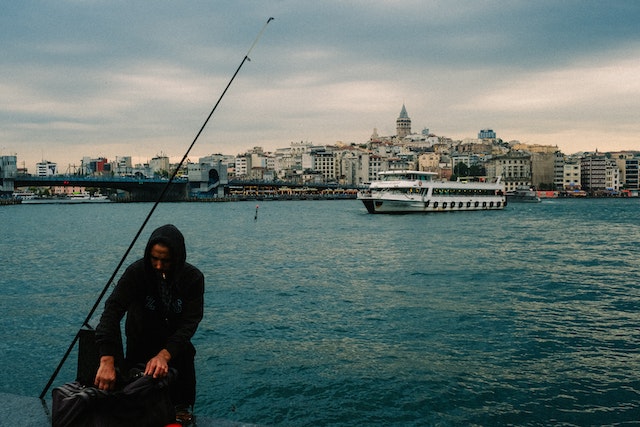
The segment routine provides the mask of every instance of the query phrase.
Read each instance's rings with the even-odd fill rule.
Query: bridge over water
[[[15,187],[77,186],[84,187],[117,189],[129,192],[129,199],[135,201],[155,201],[159,196],[168,183],[168,179],[150,178],[116,177],[66,176],[35,177],[31,176],[17,176],[15,180]],[[344,193],[354,192],[359,187],[351,186],[339,186],[335,184],[304,184],[280,181],[274,182],[237,180],[210,183],[212,188],[223,187],[225,195],[243,195],[266,196],[270,194],[287,192],[296,194],[307,193],[311,194],[331,192]],[[163,201],[180,201],[187,200],[191,195],[191,188],[197,189],[199,183],[193,182],[183,178],[172,180]],[[206,194],[199,194],[200,197],[216,197]]]
[[[72,176],[60,176],[59,175],[46,177],[22,176],[16,176],[14,184],[15,187],[35,187],[58,186],[71,186],[101,188],[119,189],[128,192],[131,200],[138,201],[155,201],[159,196],[168,183],[168,179],[148,178],[143,179],[128,177],[110,177]],[[185,200],[188,196],[188,180],[184,179],[176,179],[170,185],[165,196],[164,200],[169,201],[176,201]]]

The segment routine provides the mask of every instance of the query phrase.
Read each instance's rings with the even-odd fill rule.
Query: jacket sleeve
[[[105,355],[116,356],[122,355],[123,347],[121,332],[121,321],[125,313],[129,307],[133,296],[133,286],[134,284],[132,266],[130,266],[121,277],[112,293],[106,301],[105,306],[98,325],[96,329],[96,344],[97,342],[100,357]]]
[[[167,338],[166,347],[172,357],[179,355],[182,350],[190,346],[190,341],[196,331],[199,324],[203,317],[204,305],[204,275],[196,268],[190,265],[185,271],[180,286],[184,288],[183,299],[182,314],[178,319],[175,332]]]

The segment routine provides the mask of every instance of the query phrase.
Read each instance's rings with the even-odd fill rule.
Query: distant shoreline
[[[271,201],[275,202],[282,201],[321,201],[344,200],[357,200],[355,195],[336,196],[297,196],[275,197],[263,197],[235,196],[216,198],[199,198],[193,197],[177,201],[164,201],[161,203],[210,203],[241,202],[247,201],[256,202]],[[599,199],[628,199],[633,200],[639,197],[617,196],[582,196],[578,197],[565,195],[560,195],[556,197],[541,197],[542,201],[555,200],[575,200],[580,199],[584,200]],[[117,198],[101,204],[124,203],[153,203],[153,201],[143,201],[121,198]],[[5,198],[0,200],[0,206],[14,205],[23,204],[19,199]],[[58,203],[52,200],[50,203],[45,202],[41,203],[24,203],[25,204],[41,205],[56,204],[66,204],[79,205],[88,203]],[[513,202],[507,204],[511,205],[517,203]]]
[[[259,201],[296,201],[301,200],[318,201],[341,200],[356,200],[356,194],[352,195],[343,195],[339,196],[335,195],[326,196],[318,195],[293,195],[270,197],[236,196],[221,197],[215,198],[207,198],[191,197],[183,200],[175,201],[164,201],[161,203],[180,203],[187,202],[191,203],[196,202],[208,203],[213,202],[219,203],[224,202]],[[64,203],[56,201],[54,197],[49,200],[43,200],[39,203],[22,203],[21,199],[11,198],[0,199],[0,205],[32,204],[35,205],[58,204],[71,204],[75,205],[84,204],[96,204],[91,202],[83,203]],[[135,200],[128,198],[114,198],[107,202],[103,202],[99,204],[124,203],[153,203],[153,201],[145,201]]]

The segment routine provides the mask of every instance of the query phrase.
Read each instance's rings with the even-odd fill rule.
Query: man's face
[[[171,256],[169,248],[167,246],[160,244],[155,244],[150,251],[150,256],[151,264],[153,268],[164,276],[170,270],[171,266]]]

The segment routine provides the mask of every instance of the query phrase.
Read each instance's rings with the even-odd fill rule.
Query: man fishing
[[[171,401],[176,407],[177,421],[190,422],[195,398],[196,377],[194,364],[195,350],[191,340],[203,316],[204,294],[204,276],[197,268],[186,262],[186,249],[182,233],[174,225],[164,225],[153,231],[146,246],[144,257],[130,265],[119,280],[112,294],[106,301],[104,311],[96,330],[96,341],[99,349],[100,361],[94,383],[101,390],[113,390],[116,383],[116,367],[127,370],[142,363],[145,367],[144,374],[159,378],[167,376],[171,367],[178,371],[177,379],[170,386]],[[121,361],[122,345],[120,322],[126,312],[127,316],[125,323],[126,353]]]

